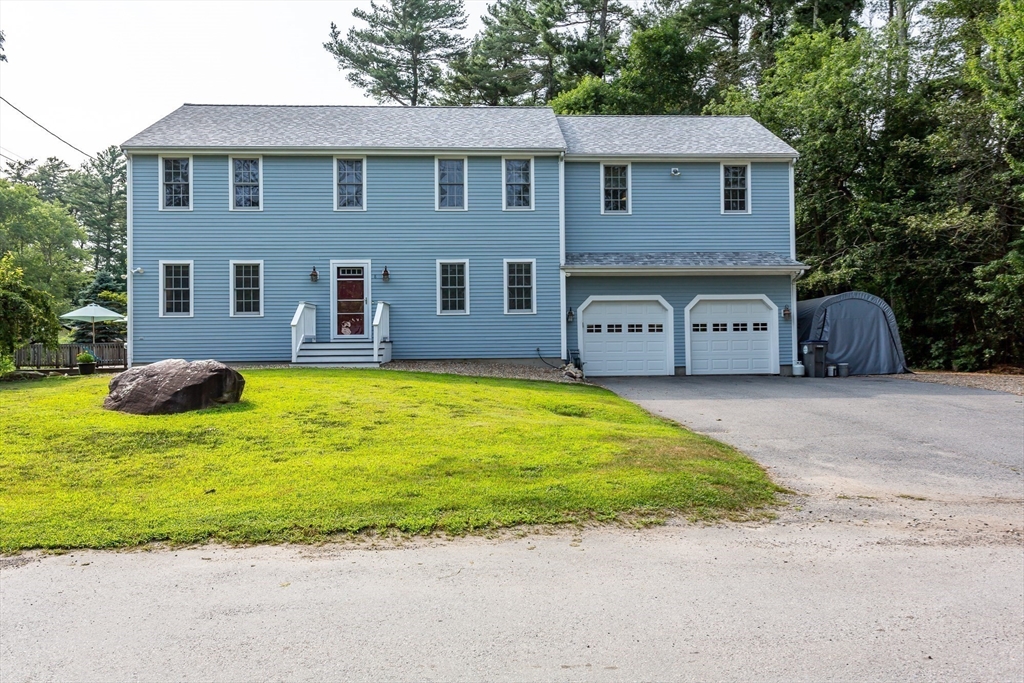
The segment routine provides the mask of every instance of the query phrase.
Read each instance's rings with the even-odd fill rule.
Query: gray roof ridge
[[[720,114],[613,114],[556,114],[556,118],[698,118],[702,119],[713,118],[753,118],[748,114],[738,114],[734,115]]]
[[[193,103],[185,102],[178,108],[185,107],[255,107],[278,108],[349,108],[372,109],[418,110],[439,109],[481,110],[492,109],[541,110],[552,110],[550,106],[538,106],[488,105],[484,106],[444,105],[430,105],[413,107],[402,105],[360,105],[338,104],[250,104],[212,103]]]

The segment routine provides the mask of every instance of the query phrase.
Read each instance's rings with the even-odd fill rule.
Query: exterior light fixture
[[[674,177],[679,176],[680,172],[679,168],[675,167],[674,167],[670,169],[670,175]]]
[[[570,307],[569,307],[566,314],[566,322],[569,323],[573,323],[574,321],[575,315],[572,308]]]
[[[382,272],[381,277],[383,282],[389,282],[390,278],[390,273],[387,267],[388,266],[385,266]]]
[[[314,266],[309,274],[310,281],[313,283],[317,282],[319,278],[319,274]]]
[[[787,321],[791,320],[792,314],[790,307],[787,304],[782,311],[782,315],[783,319]]]
[[[139,268],[134,268],[131,270],[132,274],[144,274],[145,270],[141,267],[137,267]]]

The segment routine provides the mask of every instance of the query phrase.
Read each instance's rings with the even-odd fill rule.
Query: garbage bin
[[[809,340],[801,342],[801,358],[806,370],[806,376],[813,378],[821,378],[826,376],[826,363],[825,359],[828,347],[828,342],[819,340]]]

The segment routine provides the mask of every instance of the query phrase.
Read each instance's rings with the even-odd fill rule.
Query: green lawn
[[[0,387],[0,550],[129,546],[154,541],[189,543],[210,539],[231,542],[315,541],[339,533],[394,529],[415,534],[439,530],[455,533],[521,524],[574,522],[681,513],[696,518],[740,516],[773,503],[776,489],[759,466],[731,448],[654,417],[603,389],[587,386],[370,370],[281,369],[244,371],[247,383],[241,404],[172,416],[134,416],[102,410],[109,376],[55,378]]]

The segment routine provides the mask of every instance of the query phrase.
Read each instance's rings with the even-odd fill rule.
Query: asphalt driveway
[[[815,496],[886,497],[920,498],[965,503],[1003,502],[1011,506],[1006,513],[1024,516],[1024,398],[1006,393],[877,377],[822,379],[746,376],[704,376],[700,377],[610,378],[600,384],[655,413],[738,447],[768,468],[774,479],[797,492]]]

